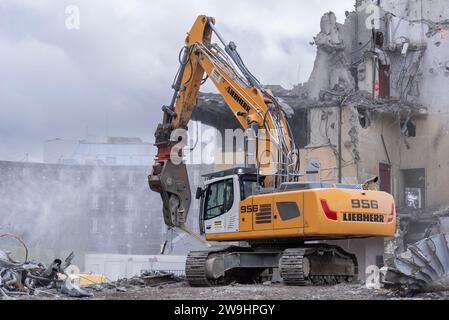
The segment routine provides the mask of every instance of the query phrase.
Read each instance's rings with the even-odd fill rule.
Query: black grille
[[[266,204],[268,205],[261,205],[259,206],[259,210],[256,214],[256,224],[270,224],[272,220],[272,208],[271,204]]]

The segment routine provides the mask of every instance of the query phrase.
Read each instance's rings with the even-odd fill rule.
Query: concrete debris
[[[110,281],[101,283],[97,283],[86,286],[85,289],[90,291],[85,291],[83,292],[96,291],[95,299],[100,299],[106,297],[116,297],[120,299],[128,299],[134,296],[145,295],[146,289],[157,288],[157,290],[167,288],[171,285],[183,285],[188,286],[185,278],[176,275],[172,273],[161,271],[142,271],[140,275],[129,278],[123,278],[116,281]]]
[[[144,282],[146,286],[157,286],[172,283],[174,283],[182,280],[177,279],[173,274],[158,274],[154,275],[147,275],[142,278],[144,278]]]
[[[304,111],[310,112],[309,118],[312,123],[314,119],[312,112],[316,109],[324,110],[333,108],[348,107],[356,110],[356,116],[364,118],[364,122],[368,127],[376,115],[389,115],[401,123],[404,129],[412,117],[427,115],[427,108],[419,103],[408,102],[393,98],[375,99],[369,93],[362,91],[343,91],[327,89],[322,91],[320,95],[320,99],[310,99],[307,92],[303,86],[297,86],[290,90],[285,89],[280,86],[266,86],[281,100],[285,106],[284,108],[291,123],[303,123]],[[239,127],[239,123],[234,123],[234,117],[225,117],[229,111],[222,97],[217,94],[206,94],[202,93],[198,100],[198,106],[195,111],[193,118],[206,124],[214,127],[223,132],[225,128],[235,127]],[[352,138],[357,139],[359,125],[357,124],[359,119],[356,117],[351,119],[354,130],[350,133]],[[222,118],[229,118],[230,120],[225,123]],[[358,147],[356,142],[353,146]]]
[[[385,267],[381,270],[382,276],[382,283],[386,288],[407,294],[411,294],[427,292],[449,291],[449,233],[444,234],[439,234],[422,240],[409,246],[407,250],[387,262]]]
[[[399,214],[398,232],[395,238],[391,241],[395,243],[395,247],[402,252],[406,245],[414,243],[422,239],[430,237],[437,234],[449,232],[449,208],[445,209],[434,208],[418,209],[412,209],[404,207],[399,207],[397,210]]]
[[[437,211],[436,211],[432,214],[437,217],[449,217],[449,207],[443,209],[441,209]]]
[[[61,293],[67,295],[71,297],[81,298],[86,297],[92,297],[93,295],[94,294],[82,288],[71,287],[70,289],[67,285],[66,287],[65,282],[61,287]]]
[[[178,282],[182,282],[186,279],[184,277],[176,276],[175,274],[162,271],[142,271],[140,276],[135,276],[129,279],[120,279],[111,284],[116,287],[119,292],[118,288],[122,288],[126,289],[134,286],[146,287],[144,286],[155,287]]]

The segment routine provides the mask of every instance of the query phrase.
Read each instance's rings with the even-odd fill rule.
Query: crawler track
[[[206,262],[209,255],[209,251],[193,251],[188,254],[186,262],[186,276],[188,281],[191,286],[196,287],[207,287],[212,285],[207,279],[206,272]]]
[[[358,273],[357,261],[355,255],[348,253],[339,247],[323,244],[316,245],[307,245],[297,248],[279,249],[279,256],[278,265],[269,268],[279,268],[281,278],[286,285],[293,286],[322,285],[330,285],[345,282],[352,282],[352,280],[357,279]],[[230,269],[217,279],[208,279],[208,260],[221,254],[252,251],[256,256],[259,251],[262,254],[268,251],[273,252],[273,247],[264,251],[258,248],[258,251],[254,251],[250,248],[230,247],[221,248],[212,248],[202,251],[191,251],[187,257],[186,264],[186,276],[189,284],[194,287],[206,287],[224,285],[232,281],[246,283],[253,283],[251,277],[257,274],[260,270],[239,266],[239,268]]]
[[[280,274],[285,284],[292,286],[321,285],[330,285],[345,282],[351,282],[358,277],[358,269],[356,257],[353,255],[336,246],[324,245],[316,245],[304,248],[300,248],[286,249],[279,260],[279,264]]]
[[[303,286],[307,285],[308,281],[309,263],[308,259],[303,256],[306,254],[307,249],[288,249],[284,251],[279,262],[280,270],[280,274],[283,280],[286,285],[299,286]]]

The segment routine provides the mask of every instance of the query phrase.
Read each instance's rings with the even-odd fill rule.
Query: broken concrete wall
[[[391,60],[391,95],[396,98],[411,102],[418,102],[427,108],[429,114],[427,118],[416,117],[412,120],[416,133],[416,137],[407,137],[401,134],[399,139],[390,137],[385,139],[387,144],[395,143],[398,148],[392,148],[399,158],[392,160],[402,169],[426,168],[426,198],[428,207],[439,207],[449,204],[443,191],[449,175],[449,169],[444,156],[449,151],[448,144],[447,114],[449,110],[449,97],[447,89],[449,85],[449,23],[449,12],[446,1],[431,0],[415,1],[417,0],[398,1],[387,0],[381,2],[381,27],[385,32],[385,50]],[[366,14],[365,10],[369,4],[377,5],[378,1],[367,1],[358,1],[359,16]],[[393,185],[401,189],[401,176],[395,169],[392,175],[394,180]],[[359,43],[363,43],[370,35],[359,33]],[[399,203],[403,203],[403,194],[399,194]]]
[[[340,27],[337,23],[335,14],[332,11],[323,15],[320,25],[321,29],[320,33],[313,39],[317,48],[317,53],[313,70],[308,82],[309,98],[314,99],[319,99],[324,94],[323,92],[327,90],[341,91],[345,92],[354,88],[354,80],[349,71],[349,61],[345,52],[345,44],[340,33]]]
[[[426,192],[427,206],[432,207],[444,206],[447,201],[442,191],[449,175],[443,154],[447,154],[447,114],[449,107],[449,96],[446,91],[449,86],[449,70],[446,66],[448,57],[447,22],[448,12],[445,1],[381,1],[379,30],[384,34],[384,45],[376,49],[377,55],[382,54],[392,67],[389,72],[391,101],[385,100],[381,106],[371,102],[365,103],[350,103],[343,111],[342,145],[343,179],[359,182],[373,175],[379,174],[379,163],[391,164],[391,190],[401,206],[404,197],[401,175],[401,169],[426,168]],[[369,53],[373,48],[373,30],[366,27],[374,12],[367,9],[369,4],[378,4],[378,1],[357,1],[357,12],[348,13],[346,21],[343,25],[335,24],[334,33],[338,35],[337,42],[345,50],[345,54],[350,60],[349,70],[356,80],[358,89],[375,95],[376,81],[380,82],[379,75],[372,76],[374,64]],[[324,108],[309,108],[310,134],[310,145],[315,146],[330,144],[337,146],[338,130],[333,126],[323,125],[323,121],[328,121],[331,110],[338,110],[328,106]],[[336,70],[324,70],[323,55],[323,46],[316,41],[318,48],[317,60],[310,81],[305,87],[310,88],[318,84],[326,89],[325,82],[316,81]],[[408,103],[417,103],[428,109],[429,115],[426,119],[409,108]],[[322,21],[329,22],[329,14],[325,14]],[[331,124],[338,123],[335,112]],[[319,96],[320,103],[324,105],[325,97]],[[323,38],[323,27],[317,39]],[[334,102],[337,107],[341,99],[335,99]],[[379,107],[385,109],[375,115]],[[359,76],[362,70],[365,75],[363,79]],[[332,32],[327,32],[328,37],[332,37]]]
[[[449,108],[449,96],[444,94],[449,86],[449,32],[449,11],[446,0],[404,0],[396,1],[389,0],[381,2],[382,14],[382,26],[386,31],[385,46],[394,60],[392,64],[395,68],[392,72],[392,83],[395,96],[399,97],[404,96],[404,90],[410,91],[420,103],[428,106],[430,112],[438,112],[438,110]],[[367,5],[378,2],[366,0],[360,2],[359,11],[363,12]],[[407,53],[401,54],[405,44],[409,45]],[[360,41],[367,36],[360,35]],[[410,82],[416,82],[415,89]],[[403,84],[408,85],[404,88]]]
[[[381,0],[380,4],[383,10],[390,12],[399,17],[408,17],[414,20],[424,19],[436,22],[443,22],[449,18],[449,9],[445,0]],[[380,2],[377,0],[357,0],[361,9],[365,8],[367,5],[372,4],[376,5]]]
[[[400,155],[397,146],[400,142],[400,127],[398,122],[390,115],[372,113],[368,115],[363,127],[359,118],[362,116],[356,108],[352,108],[354,120],[350,122],[352,127],[349,130],[357,131],[357,136],[358,144],[356,148],[359,156],[359,161],[357,161],[357,170],[360,181],[363,181],[379,174],[379,164],[384,163],[392,166],[392,170],[391,174],[393,177],[397,176],[400,165]],[[396,183],[393,180],[391,192],[396,196],[395,187]],[[349,144],[345,140],[343,143],[346,148]],[[354,146],[351,142],[352,148]]]
[[[339,143],[341,146],[341,154],[339,158],[341,157],[341,163],[339,163],[339,159],[337,159],[337,164],[341,170],[342,182],[345,183],[351,183],[355,184],[365,182],[364,177],[359,177],[358,166],[361,157],[359,149],[360,145],[358,115],[356,114],[355,109],[349,106],[345,106],[342,110],[341,143]]]
[[[449,97],[447,90],[449,83],[448,53],[449,49],[448,32],[449,12],[446,1],[432,0],[418,1],[414,0],[400,1],[385,0],[380,2],[376,1],[357,1],[358,13],[357,45],[361,46],[369,40],[371,36],[361,24],[365,22],[367,12],[372,14],[367,5],[380,5],[380,30],[385,34],[384,50],[390,61],[390,93],[391,97],[404,103],[418,103],[427,109],[429,114],[425,117],[411,113],[405,109],[399,114],[393,115],[391,125],[380,119],[373,120],[367,129],[358,128],[360,145],[358,149],[361,156],[359,175],[363,175],[363,171],[372,171],[379,162],[384,162],[381,141],[376,144],[374,137],[379,136],[379,131],[377,127],[381,126],[386,146],[390,153],[391,169],[391,186],[398,205],[404,231],[401,237],[409,243],[418,240],[434,229],[433,224],[445,225],[432,216],[432,212],[449,206],[446,189],[449,178],[449,166],[446,159],[449,151],[448,144],[448,127]],[[419,177],[422,182],[421,195],[423,208],[410,212],[403,208],[406,204],[407,175],[412,171],[423,170]],[[364,89],[359,81],[359,89],[369,90],[369,82]],[[355,20],[351,13],[346,22]],[[359,57],[353,56],[351,61],[356,61]],[[409,120],[409,125],[403,126]],[[412,132],[410,136],[409,127]]]
[[[311,128],[309,136],[310,135],[309,146],[320,146],[324,145],[331,144],[335,146],[338,144],[338,132],[339,110],[338,106],[333,108],[316,108],[310,109],[308,115],[309,123],[316,124]]]
[[[302,176],[301,180],[305,182],[310,181],[319,181],[331,183],[338,183],[337,155],[335,146],[331,145],[317,147],[309,146],[300,150],[300,160],[301,166],[300,171]]]
[[[447,197],[447,186],[449,178],[449,163],[447,159],[449,152],[449,141],[448,137],[449,131],[449,113],[438,113],[430,115],[425,119],[420,119],[415,121],[416,127],[416,137],[411,137],[407,138],[408,147],[403,143],[398,144],[401,155],[401,169],[425,168],[426,191],[426,203],[429,208],[449,206],[449,201]]]

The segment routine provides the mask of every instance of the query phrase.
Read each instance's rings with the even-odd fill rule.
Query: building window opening
[[[425,193],[426,188],[425,177],[425,169],[412,169],[408,170],[401,170],[403,182],[404,202],[405,207],[416,210],[423,209],[426,207],[425,200],[426,200]]]
[[[405,123],[402,123],[401,126],[405,136],[408,137],[416,137],[416,124],[415,124],[410,120]]]
[[[365,129],[369,127],[371,123],[371,121],[367,110],[362,108],[358,108],[359,120],[361,127]]]

